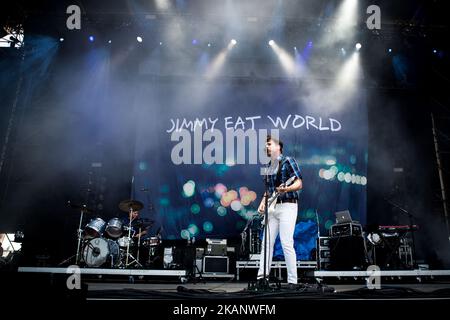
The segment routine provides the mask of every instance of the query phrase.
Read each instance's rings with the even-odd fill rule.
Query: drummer
[[[124,218],[122,221],[124,226],[127,227],[130,225],[130,219],[131,221],[131,233],[133,238],[138,239],[139,237],[142,238],[148,233],[148,228],[150,227],[142,228],[140,230],[139,225],[141,224],[142,226],[142,219],[138,217],[140,216],[140,211],[138,210],[134,210],[134,209],[129,213],[129,217]]]

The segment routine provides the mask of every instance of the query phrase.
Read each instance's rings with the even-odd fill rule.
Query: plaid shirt
[[[273,194],[276,188],[287,181],[291,177],[295,175],[298,179],[302,179],[302,177],[299,166],[298,166],[297,162],[294,158],[281,155],[279,159],[281,167],[281,170],[279,167],[275,174],[269,176],[269,186],[268,184],[269,195]],[[277,198],[280,200],[295,199],[299,199],[299,194],[297,190],[293,192],[287,192],[282,194]]]

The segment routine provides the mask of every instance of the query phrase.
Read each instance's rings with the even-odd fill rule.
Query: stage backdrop
[[[300,194],[298,221],[313,222],[319,221],[321,234],[328,234],[328,229],[334,222],[334,212],[348,209],[354,219],[364,223],[366,215],[367,115],[364,92],[356,92],[349,98],[336,97],[336,104],[320,102],[321,97],[314,93],[309,86],[279,81],[240,82],[234,81],[215,83],[160,79],[156,81],[143,81],[132,104],[136,117],[137,132],[132,197],[146,204],[142,215],[155,221],[150,234],[160,231],[164,239],[213,238],[224,238],[237,237],[256,212],[264,187],[261,171],[263,157],[248,138],[240,141],[230,138],[226,135],[244,133],[258,137],[258,148],[265,143],[265,132],[270,133],[270,129],[279,129],[279,136],[285,145],[284,154],[297,159],[303,175],[303,189]],[[320,92],[327,93],[327,83],[323,83]],[[245,159],[238,153],[245,149]]]

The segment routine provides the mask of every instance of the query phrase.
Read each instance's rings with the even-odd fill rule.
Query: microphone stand
[[[316,261],[317,267],[316,265],[316,270],[321,270],[320,263],[320,229],[319,218],[318,213],[316,208],[315,212],[317,225],[317,236],[316,253]]]
[[[264,215],[264,250],[263,257],[264,255],[263,270],[263,278],[256,282],[256,284],[253,289],[256,291],[271,291],[270,284],[268,277],[268,263],[267,259],[268,251],[268,223],[269,219],[268,214],[268,209],[269,187],[269,175],[272,169],[272,165],[266,168],[266,173],[264,176],[265,194],[264,202],[265,206]],[[273,164],[273,161],[270,162]]]
[[[259,289],[269,289],[270,282],[269,281],[267,273],[268,269],[267,253],[268,235],[268,224],[269,220],[268,213],[269,183],[269,172],[266,172],[265,179],[264,178],[265,186],[265,196],[264,203],[265,201],[264,219],[265,223],[264,224],[264,265],[263,280],[261,284],[261,288]]]
[[[412,258],[411,260],[413,268],[417,267],[416,266],[415,251],[415,240],[413,228],[414,219],[414,215],[402,207],[395,203],[385,198],[385,202],[386,201],[391,205],[396,208],[400,210],[401,213],[407,216],[408,216],[409,220],[412,244]]]

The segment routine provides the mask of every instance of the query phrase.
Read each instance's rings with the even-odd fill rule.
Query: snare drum
[[[118,218],[113,218],[109,220],[105,230],[109,237],[116,239],[121,237],[123,232],[123,227],[122,229],[123,224],[122,221]]]
[[[128,247],[128,245],[133,246],[134,244],[133,239],[128,237],[122,237],[118,239],[117,242],[119,246],[119,247],[124,248]]]
[[[84,230],[84,239],[91,239],[101,237],[105,229],[106,223],[103,219],[99,218],[95,218],[90,221],[86,226]]]

